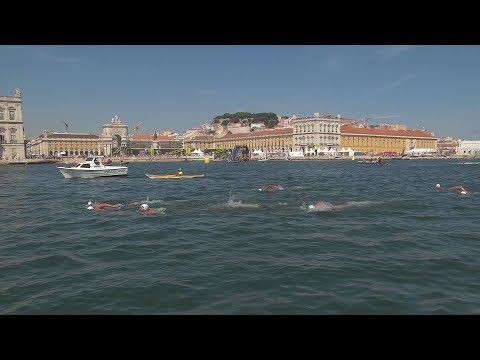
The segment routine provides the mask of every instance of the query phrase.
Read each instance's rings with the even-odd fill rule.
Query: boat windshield
[[[93,161],[93,157],[88,157],[84,160],[87,161]]]

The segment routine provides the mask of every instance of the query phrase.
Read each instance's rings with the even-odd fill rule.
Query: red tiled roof
[[[270,136],[288,134],[293,134],[293,129],[291,128],[284,128],[282,129],[278,129],[266,130],[251,132],[242,133],[230,134],[225,135],[219,139],[239,138],[252,137],[257,137]]]
[[[345,125],[341,126],[340,131],[341,135],[349,134],[370,135],[398,136],[405,137],[416,137],[436,139],[434,136],[427,132],[420,130],[397,130],[385,129],[363,128],[359,128]]]

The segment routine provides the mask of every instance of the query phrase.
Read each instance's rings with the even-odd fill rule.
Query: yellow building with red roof
[[[237,145],[246,145],[250,149],[264,149],[264,151],[271,154],[276,153],[281,153],[289,151],[292,146],[293,132],[293,128],[277,128],[273,129],[249,132],[245,133],[227,134],[214,140],[214,145],[216,149],[226,149],[231,150]]]
[[[421,130],[416,130],[410,129],[400,130],[373,128],[368,128],[354,127],[345,125],[340,128],[341,135],[340,138],[340,144],[344,149],[349,147],[356,152],[363,152],[372,155],[380,155],[385,152],[390,153],[395,153],[400,155],[409,150],[415,148],[420,148],[437,149],[437,139],[432,132]]]

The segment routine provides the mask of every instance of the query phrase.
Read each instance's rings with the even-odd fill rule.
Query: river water
[[[277,161],[230,163],[220,162],[130,163],[128,177],[85,179],[64,179],[54,164],[0,166],[0,272],[0,314],[480,314],[480,182],[480,164],[474,161],[464,164],[459,160],[395,160],[382,167],[349,160],[328,161]],[[184,174],[205,173],[206,178],[153,180],[143,174],[175,172],[180,165]],[[122,205],[120,210],[100,212],[85,210],[88,200]],[[310,211],[307,206],[319,200],[346,206],[330,211]],[[155,208],[165,208],[165,214],[143,216],[135,210],[144,202]],[[463,185],[470,193],[462,196],[458,190],[435,190],[437,182],[444,187]],[[267,183],[281,184],[283,191],[263,192],[257,190]],[[243,207],[255,203],[258,207]]]

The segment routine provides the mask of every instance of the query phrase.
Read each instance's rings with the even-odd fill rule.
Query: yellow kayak
[[[151,179],[170,179],[189,178],[198,178],[205,177],[205,174],[201,174],[183,175],[179,176],[178,174],[144,174]]]

